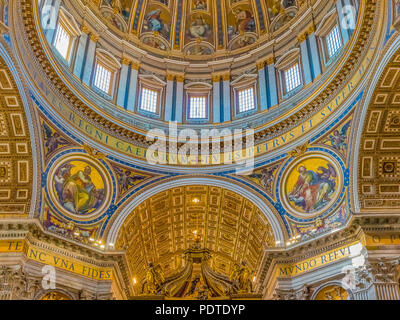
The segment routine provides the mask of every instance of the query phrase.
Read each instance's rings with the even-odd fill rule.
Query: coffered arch
[[[121,228],[128,216],[142,203],[156,194],[172,188],[179,187],[198,185],[222,188],[238,194],[244,197],[258,208],[268,221],[271,226],[275,241],[279,246],[283,246],[288,237],[286,233],[285,228],[282,221],[274,211],[265,198],[263,198],[242,186],[221,178],[215,178],[208,176],[203,177],[199,176],[195,177],[182,177],[169,180],[153,185],[138,195],[135,195],[128,204],[124,206],[118,214],[116,218],[112,223],[107,236],[107,244],[115,244]]]
[[[133,277],[139,282],[143,280],[149,263],[160,264],[166,276],[172,276],[181,270],[184,265],[183,253],[195,243],[194,233],[200,236],[200,246],[212,251],[211,268],[220,273],[229,276],[235,265],[244,262],[256,274],[266,248],[275,247],[276,242],[271,224],[261,210],[252,202],[240,193],[217,186],[196,183],[176,187],[172,186],[162,191],[154,192],[152,196],[143,201],[132,210],[119,230],[115,245],[116,250],[125,250],[130,271]]]
[[[39,182],[37,176],[38,165],[35,144],[35,139],[32,133],[33,128],[31,114],[23,86],[19,81],[18,73],[15,68],[15,64],[4,47],[0,42],[0,216],[23,217],[34,214],[37,195],[36,187]]]
[[[376,73],[380,76],[373,79],[369,96],[368,108],[364,109],[360,119],[363,123],[363,129],[358,134],[359,143],[355,161],[357,170],[355,174],[357,190],[355,194],[355,207],[357,212],[365,213],[372,212],[400,212],[400,186],[399,182],[400,176],[400,93],[400,58],[399,41],[395,41],[388,51]]]

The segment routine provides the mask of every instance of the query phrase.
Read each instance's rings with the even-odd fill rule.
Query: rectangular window
[[[155,113],[157,112],[158,92],[154,90],[151,90],[146,88],[142,88],[141,94],[141,98],[140,109],[148,112]]]
[[[333,57],[339,50],[342,46],[342,40],[340,34],[339,27],[337,24],[328,35],[327,34],[326,41],[329,58]]]
[[[203,96],[204,97],[198,96],[191,96],[189,102],[189,118],[194,119],[204,119],[207,117],[206,110],[207,102],[207,98]]]
[[[102,91],[108,94],[110,94],[111,79],[112,73],[108,68],[97,62],[95,72],[94,86],[101,90]]]
[[[284,71],[284,75],[285,83],[286,93],[288,93],[300,86],[301,84],[300,72],[298,63],[296,63],[296,64],[289,68]]]
[[[71,37],[67,30],[60,24],[58,24],[56,32],[56,34],[54,42],[54,46],[62,57],[68,61],[70,48]]]
[[[238,91],[238,109],[239,113],[245,112],[248,111],[255,109],[255,102],[254,89],[253,87]]]

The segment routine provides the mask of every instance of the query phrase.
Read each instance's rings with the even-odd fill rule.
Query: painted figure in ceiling
[[[164,26],[163,22],[161,19],[161,10],[157,9],[148,13],[146,16],[146,20],[149,27],[151,31],[155,31],[160,32],[163,30]]]
[[[136,174],[135,173],[135,172],[131,170],[119,168],[115,166],[113,167],[118,176],[118,183],[120,190],[121,194],[122,193],[127,191],[139,181],[143,180],[146,177]]]
[[[340,151],[345,151],[347,147],[347,142],[346,144],[347,136],[347,132],[350,126],[351,122],[350,120],[349,122],[344,125],[339,131],[339,129],[334,131],[333,134],[328,137],[329,140],[333,148]]]
[[[127,19],[128,21],[131,8],[133,2],[129,0],[104,0],[103,3],[103,4],[112,8],[116,14],[121,14],[126,21]]]
[[[204,18],[200,15],[198,15],[194,17],[193,21],[192,21],[189,29],[190,35],[193,38],[202,38],[206,37],[209,33],[210,29],[210,27],[206,22]]]
[[[104,199],[104,189],[97,189],[91,178],[92,169],[90,165],[86,165],[83,170],[79,169],[74,173],[71,172],[74,167],[72,163],[68,162],[59,168],[54,179],[54,184],[58,198],[63,207],[69,211],[76,214],[84,214],[92,212],[100,206]]]
[[[298,179],[293,189],[288,196],[289,200],[297,206],[302,208],[305,212],[310,213],[317,211],[322,208],[331,201],[330,197],[335,191],[336,183],[335,179],[337,175],[336,171],[332,165],[328,164],[327,168],[320,166],[316,172],[309,170],[302,164],[298,169]]]
[[[170,27],[166,19],[167,14],[163,12],[164,11],[158,8],[154,8],[156,9],[150,9],[150,10],[145,16],[145,18],[143,28],[145,32],[147,32],[151,31],[161,35],[162,36],[166,39],[169,39],[170,29]]]
[[[43,121],[42,125],[45,141],[45,146],[47,149],[47,153],[50,153],[54,151],[60,147],[68,144],[68,141],[62,137],[59,133],[53,130],[44,122]]]
[[[103,17],[110,22],[110,23],[121,31],[126,31],[126,28],[122,21],[124,20],[119,20],[115,14],[111,12],[107,11],[103,11],[102,14]]]
[[[193,9],[196,10],[207,10],[207,0],[193,0]]]
[[[281,1],[279,0],[266,0],[268,13],[270,20],[272,20],[280,13],[281,9]]]
[[[236,9],[229,14],[228,21],[228,32],[229,40],[231,40],[239,35],[243,35],[248,32],[255,32],[256,28],[254,19],[253,15],[250,10],[250,9],[245,6]]]
[[[250,178],[258,180],[259,182],[267,192],[271,193],[272,192],[272,188],[274,181],[275,177],[274,176],[274,172],[277,170],[278,166],[274,166],[270,167],[261,169],[261,172],[256,172],[248,176],[250,177]]]
[[[241,10],[236,12],[236,20],[237,24],[236,26],[236,30],[239,34],[243,34],[245,32],[254,32],[255,30],[255,24],[253,16],[251,12],[247,10]]]
[[[194,44],[187,49],[186,54],[189,55],[201,55],[199,56],[206,55],[211,55],[212,53],[212,49],[209,47],[205,45],[199,44]]]

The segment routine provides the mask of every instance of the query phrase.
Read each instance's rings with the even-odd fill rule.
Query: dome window
[[[203,119],[207,118],[207,97],[205,96],[190,96],[189,105],[189,118],[192,119]]]
[[[97,92],[105,98],[108,99],[112,98],[115,87],[115,80],[122,65],[117,61],[115,57],[108,52],[101,48],[97,48],[95,62],[93,71],[92,86]]]
[[[342,41],[338,25],[336,25],[327,36],[326,38],[326,42],[328,54],[329,58],[332,58],[341,48],[343,44]]]
[[[64,24],[60,23],[58,25],[54,42],[54,46],[60,55],[66,60],[68,60],[70,55],[71,49],[71,35],[63,25]]]
[[[77,39],[81,34],[81,32],[73,17],[67,12],[66,12],[64,8],[60,8],[57,25],[56,25],[54,34],[51,41],[54,52],[61,58],[69,65],[73,57],[74,45]]]
[[[255,100],[254,87],[250,87],[242,90],[239,90],[237,94],[238,96],[238,109],[239,113],[246,112],[252,110],[256,108]]]
[[[316,31],[316,35],[318,36],[319,40],[319,45],[324,64],[325,66],[329,66],[336,58],[339,54],[344,45],[343,36],[341,28],[340,29],[339,19],[335,10],[334,9],[324,17],[321,23]]]
[[[286,93],[289,93],[297,88],[301,85],[301,78],[299,64],[297,63],[284,70],[285,89]]]
[[[147,112],[153,113],[157,113],[158,101],[158,91],[143,87],[141,90],[141,94],[140,109]]]
[[[112,70],[106,67],[106,66],[99,62],[97,62],[95,71],[94,86],[99,89],[105,93],[109,95],[111,94],[112,71]]]

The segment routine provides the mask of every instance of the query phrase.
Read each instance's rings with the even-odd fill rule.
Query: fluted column
[[[273,57],[269,58],[268,58],[266,62],[267,62],[268,80],[268,88],[267,92],[268,92],[269,107],[272,107],[278,104],[278,95],[277,86],[276,71]]]
[[[173,108],[174,88],[174,82],[175,76],[171,74],[167,74],[166,78],[167,82],[166,89],[165,111],[165,113],[164,117],[165,121],[173,121],[172,117],[173,115]]]
[[[221,86],[220,88],[221,83],[220,79],[221,79],[220,75],[215,75],[212,77],[213,87],[213,122],[216,123],[220,123],[221,119],[221,95],[220,97],[221,91]]]
[[[82,32],[78,42],[76,54],[74,67],[73,71],[74,75],[78,77],[80,79],[82,79],[83,75],[83,68],[86,52],[87,43],[88,39],[88,35],[90,31],[86,26],[82,26],[82,29],[81,27]]]
[[[371,266],[371,270],[374,278],[375,294],[377,300],[400,300],[400,290],[398,280],[399,257],[394,258],[377,258],[369,260]]]
[[[84,62],[84,67],[82,80],[85,84],[89,85],[90,83],[93,67],[96,51],[96,47],[98,39],[99,39],[98,35],[92,33],[89,38],[89,43],[86,55]]]
[[[137,103],[137,97],[138,75],[139,67],[140,67],[139,63],[133,61],[131,63],[128,75],[128,80],[126,96],[127,96],[126,102],[126,106],[125,104],[126,109],[130,111],[134,111],[136,103]]]
[[[257,63],[258,74],[259,90],[260,101],[261,111],[269,109],[268,108],[268,104],[267,85],[266,72],[265,65],[264,61],[262,62]]]
[[[399,263],[399,257],[390,258],[390,257],[385,258],[379,257],[381,258],[368,258],[364,266],[358,267],[355,271],[355,287],[353,290],[354,300],[400,300],[400,290],[398,281]]]
[[[223,94],[223,109],[222,113],[224,118],[219,120],[222,122],[231,121],[231,97],[230,78],[230,74],[226,74],[222,76]]]
[[[175,111],[175,117],[174,121],[177,121],[178,123],[182,123],[183,117],[183,110],[184,90],[184,77],[181,75],[176,77],[176,92]]]

